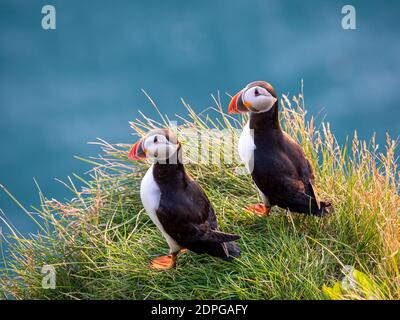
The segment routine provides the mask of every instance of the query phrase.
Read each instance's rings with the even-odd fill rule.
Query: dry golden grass
[[[111,145],[101,140],[97,142],[103,149],[104,157],[86,160],[95,166],[87,180],[74,176],[85,187],[79,191],[71,179],[65,184],[75,199],[63,202],[47,198],[40,193],[42,204],[34,217],[40,226],[40,235],[26,238],[13,229],[15,240],[0,276],[1,293],[8,298],[88,299],[109,298],[134,299],[313,299],[329,298],[346,299],[400,299],[399,250],[400,215],[399,176],[395,159],[396,142],[387,137],[385,151],[380,151],[373,136],[370,142],[360,141],[355,133],[351,141],[340,147],[331,131],[329,123],[322,123],[317,126],[314,118],[306,119],[303,94],[290,99],[284,95],[281,100],[281,122],[286,132],[300,143],[315,169],[317,189],[321,198],[328,199],[334,204],[335,213],[322,219],[289,213],[274,207],[271,218],[259,218],[243,212],[243,204],[257,201],[257,194],[249,176],[234,173],[243,166],[236,162],[232,163],[188,165],[187,169],[203,186],[215,207],[221,228],[241,235],[242,257],[232,263],[193,254],[182,256],[176,269],[166,273],[157,273],[147,268],[149,258],[167,250],[166,244],[143,210],[138,194],[139,183],[148,164],[128,162],[126,156],[129,144]],[[216,106],[198,115],[183,101],[189,116],[176,129],[181,133],[188,129],[196,132],[213,129],[224,129],[236,134],[230,144],[235,145],[238,133],[246,118],[235,119],[223,113],[219,97],[213,98]],[[144,116],[130,124],[139,137],[151,128],[169,125],[168,119],[160,114],[159,122]],[[42,265],[54,265],[57,271],[57,288],[53,290],[41,289],[42,275],[40,271]],[[211,151],[221,147],[213,140]],[[192,147],[188,144],[183,144],[187,151]],[[352,284],[347,285],[343,278]]]

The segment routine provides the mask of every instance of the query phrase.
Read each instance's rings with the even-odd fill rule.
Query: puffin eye
[[[156,135],[154,138],[154,143],[157,143],[158,141],[158,139]]]
[[[258,88],[255,88],[254,94],[255,96],[259,96],[260,94]]]

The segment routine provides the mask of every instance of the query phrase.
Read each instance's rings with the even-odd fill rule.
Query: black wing
[[[283,208],[287,208],[294,212],[309,213],[320,215],[319,204],[315,195],[313,186],[314,176],[311,166],[308,160],[305,156],[300,146],[289,136],[286,133],[282,136],[281,143],[271,146],[275,149],[269,152],[257,155],[253,173],[252,175],[255,182],[259,189],[264,192],[272,205],[277,205]]]
[[[298,175],[298,181],[290,182],[296,186],[297,186],[300,194],[295,195],[296,202],[300,208],[304,206],[304,202],[306,202],[306,211],[316,214],[320,214],[320,204],[316,196],[314,189],[314,175],[313,170],[309,161],[306,157],[302,149],[298,143],[288,135],[289,134],[284,133],[283,138],[284,142],[283,144],[285,153],[286,153],[289,159],[295,168]]]
[[[188,182],[185,190],[177,192],[166,192],[161,195],[160,204],[157,211],[157,215],[166,232],[179,244],[188,249],[198,253],[205,253],[227,259],[229,256],[224,242],[230,242],[241,238],[236,235],[224,233],[219,231],[215,213],[210,202],[201,188],[196,182],[188,178]]]

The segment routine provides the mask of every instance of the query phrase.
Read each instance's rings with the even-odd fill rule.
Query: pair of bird
[[[169,254],[153,259],[150,265],[151,269],[169,269],[175,267],[178,254],[186,250],[200,254],[204,253],[227,260],[240,257],[240,249],[235,242],[240,236],[219,231],[217,220],[213,207],[200,185],[185,172],[181,157],[181,145],[172,131],[165,129],[154,129],[133,145],[127,157],[131,160],[136,160],[150,158],[154,159],[154,163],[148,170],[141,183],[140,194],[143,205],[152,220],[157,226],[168,243],[170,250]],[[265,81],[257,81],[249,84],[232,98],[228,110],[230,114],[250,112],[250,121],[244,127],[238,143],[239,155],[251,174],[262,199],[262,203],[251,206],[245,209],[259,215],[268,215],[270,208],[275,205],[296,212],[321,216],[332,211],[331,203],[317,200],[313,185],[314,179],[313,170],[299,145],[280,128],[278,113],[278,99],[273,87]]]

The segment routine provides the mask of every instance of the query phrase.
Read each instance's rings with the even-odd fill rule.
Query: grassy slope
[[[399,177],[394,162],[394,142],[389,139],[384,155],[378,152],[373,139],[368,145],[355,137],[349,149],[339,147],[326,124],[314,128],[314,119],[306,123],[302,94],[290,101],[284,95],[281,105],[282,122],[286,131],[300,142],[316,170],[317,187],[320,197],[330,199],[337,210],[334,215],[321,219],[314,217],[287,213],[275,207],[270,217],[262,218],[243,212],[242,207],[257,201],[256,191],[249,176],[235,174],[238,163],[219,166],[205,165],[187,166],[188,170],[203,186],[216,210],[221,229],[241,235],[242,258],[230,263],[209,257],[186,253],[179,258],[177,269],[166,272],[148,270],[148,259],[167,252],[167,245],[142,208],[138,193],[138,185],[148,165],[127,163],[126,159],[127,145],[112,146],[102,141],[98,142],[104,150],[104,158],[92,160],[96,163],[88,182],[76,176],[86,187],[77,191],[71,179],[66,185],[72,191],[74,200],[66,202],[46,199],[41,193],[42,204],[34,218],[44,226],[39,236],[23,239],[14,229],[17,240],[12,247],[12,255],[0,277],[0,292],[5,297],[59,299],[98,299],[102,298],[147,299],[317,299],[325,297],[321,289],[324,284],[330,286],[343,277],[342,271],[343,265],[351,265],[368,275],[367,284],[342,293],[341,298],[400,298],[399,253],[400,198],[396,190]],[[243,122],[234,120],[225,115],[219,115],[220,121],[197,115],[188,107],[189,117],[184,126],[197,130],[205,128],[239,128]],[[47,264],[55,266],[57,274],[57,287],[54,291],[41,289],[41,267]],[[130,124],[140,135],[150,127],[162,125],[144,117]],[[220,113],[221,107],[216,99],[216,112]]]

